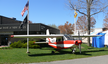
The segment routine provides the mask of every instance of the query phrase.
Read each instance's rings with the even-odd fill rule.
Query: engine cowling
[[[80,40],[76,40],[75,45],[83,44],[82,43],[82,41]]]

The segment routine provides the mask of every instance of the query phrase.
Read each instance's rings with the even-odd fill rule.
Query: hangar
[[[0,16],[0,46],[5,45],[5,46],[9,45],[10,42],[18,41],[15,39],[11,39],[10,35],[26,35],[27,33],[27,25],[24,25],[22,30],[20,26],[20,25],[22,21],[16,20],[16,18],[10,18],[2,16]],[[40,34],[46,34],[46,29],[49,29],[50,33],[53,34],[59,34],[60,32],[60,30],[49,26],[41,23],[30,23],[29,26],[29,34],[33,35]]]

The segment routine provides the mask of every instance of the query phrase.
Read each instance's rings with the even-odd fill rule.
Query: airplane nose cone
[[[78,45],[79,44],[78,41],[75,41],[75,45]]]
[[[81,40],[77,40],[76,42],[75,40],[75,45],[83,44],[82,43],[82,41]]]
[[[78,40],[78,44],[82,44],[82,41],[80,40]]]

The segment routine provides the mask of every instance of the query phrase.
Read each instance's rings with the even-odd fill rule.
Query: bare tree
[[[106,15],[104,20],[103,25],[104,28],[108,28],[108,12],[107,15]]]
[[[71,10],[75,10],[80,13],[86,16],[87,16],[88,25],[87,29],[88,27],[87,32],[88,30],[88,34],[90,34],[90,27],[91,23],[90,22],[90,18],[91,16],[99,13],[104,11],[106,8],[107,10],[108,4],[107,5],[108,1],[106,0],[68,0],[69,2],[69,6]],[[90,38],[88,38],[88,46],[90,46]]]

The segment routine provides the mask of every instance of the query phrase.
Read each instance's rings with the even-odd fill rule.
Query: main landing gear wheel
[[[75,50],[72,50],[73,55],[75,52]]]

